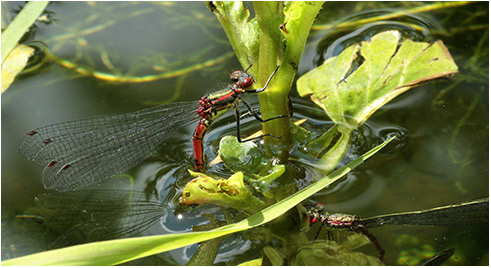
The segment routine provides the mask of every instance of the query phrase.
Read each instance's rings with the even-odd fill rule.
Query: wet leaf
[[[311,95],[312,100],[318,105],[325,110],[331,119],[338,123],[347,123],[353,128],[361,124],[379,108],[400,94],[415,86],[427,81],[448,76],[457,73],[458,69],[446,47],[440,40],[433,43],[415,42],[411,40],[402,40],[399,31],[386,31],[373,36],[371,40],[350,46],[339,55],[327,60],[319,67],[307,73],[299,79],[297,83],[298,91],[301,96]]]
[[[268,185],[283,174],[285,171],[286,170],[285,165],[277,164],[279,165],[276,165],[272,166],[271,170],[269,170],[269,174],[264,176],[257,176],[257,179],[253,180],[258,183],[259,183],[264,186],[266,186]]]
[[[226,136],[220,140],[219,153],[221,158],[226,166],[230,169],[235,171],[254,172],[261,163],[263,158],[262,152],[255,143],[251,142],[244,142],[242,143],[238,142],[237,138],[232,136]]]
[[[270,196],[269,189],[269,185],[276,179],[282,175],[285,171],[285,166],[280,164],[274,164],[266,159],[261,151],[255,143],[249,142],[241,143],[237,141],[237,138],[230,136],[226,136],[220,141],[219,155],[225,165],[231,170],[238,172],[242,172],[246,175],[246,180],[252,187],[266,196]]]
[[[11,84],[14,80],[18,73],[22,71],[27,63],[29,58],[33,53],[34,49],[28,46],[23,45],[19,45],[9,54],[5,60],[2,65],[1,76],[1,93],[3,93]]]
[[[313,157],[317,157],[326,149],[331,145],[331,143],[335,137],[339,135],[339,133],[337,130],[337,126],[333,126],[327,131],[318,138],[311,141],[305,146],[307,150],[307,153]]]

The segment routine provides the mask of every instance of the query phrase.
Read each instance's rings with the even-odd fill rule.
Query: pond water
[[[52,227],[46,217],[26,216],[26,210],[35,206],[35,197],[50,191],[44,189],[41,179],[42,168],[35,166],[18,152],[19,140],[30,130],[53,123],[98,115],[130,112],[167,102],[192,101],[226,84],[230,73],[240,67],[216,18],[201,2],[53,2],[48,7],[49,15],[24,42],[47,48],[55,57],[19,77],[2,96],[2,260],[46,250],[61,233]],[[459,67],[459,73],[450,80],[433,81],[413,89],[397,97],[374,114],[356,133],[353,144],[341,163],[346,164],[377,145],[390,133],[397,133],[401,137],[396,144],[376,155],[338,182],[313,196],[311,201],[324,203],[329,211],[353,214],[366,217],[395,212],[411,211],[470,201],[489,196],[489,116],[489,61],[489,7],[487,2],[441,7],[433,3],[399,2],[328,2],[321,10],[301,61],[297,78],[352,43],[361,41],[382,30],[397,29],[406,37],[419,41],[443,40]],[[177,200],[190,177],[186,170],[193,168],[191,136],[195,123],[174,134],[159,153],[125,175],[119,176],[89,189],[134,190],[149,193],[157,192],[163,202],[150,208],[163,213],[141,235],[163,234],[190,231],[193,225],[207,224],[206,214],[214,214],[223,219],[223,210],[209,205],[178,213]],[[437,252],[450,248],[456,248],[454,256],[445,265],[488,265],[488,224],[470,226],[430,227],[386,226],[371,230],[386,251],[385,264],[394,265],[415,264]],[[278,246],[284,233],[299,230],[270,230],[279,226],[272,225],[227,237],[221,244],[215,264],[235,264],[261,257],[264,246]],[[332,123],[325,113],[309,100],[298,97],[295,86],[291,90],[294,113],[292,120],[308,118],[303,127],[318,135],[328,130]],[[288,164],[290,180],[282,179],[284,190],[302,188],[321,178],[316,176],[313,161],[297,150],[293,150]],[[230,112],[215,122],[205,137],[205,154],[208,161],[216,156],[220,137],[235,134],[234,114]],[[159,265],[186,264],[196,250],[197,244],[130,263],[136,265]],[[2,2],[2,19],[11,19],[22,2]],[[245,135],[255,132],[261,125],[251,120],[245,121],[241,129]],[[232,173],[219,165],[208,169],[208,173],[226,178]],[[359,250],[376,257],[376,249],[371,244]],[[396,10],[414,11],[411,15],[394,16]],[[246,99],[257,107],[257,97],[251,96]],[[370,21],[375,16],[386,16],[383,21]],[[313,238],[317,228],[310,228],[309,237]],[[343,234],[334,234],[335,239],[343,239]],[[294,228],[295,218],[286,226]],[[66,68],[73,63],[80,69]]]

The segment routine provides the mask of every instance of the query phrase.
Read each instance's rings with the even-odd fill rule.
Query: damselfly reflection
[[[169,213],[171,208],[166,204],[162,203],[156,196],[149,196],[142,192],[117,190],[87,190],[67,193],[45,193],[36,197],[36,206],[27,210],[24,215],[19,215],[18,218],[31,218],[42,219],[49,228],[61,234],[57,240],[53,243],[52,248],[56,248],[81,243],[135,236],[146,230]]]

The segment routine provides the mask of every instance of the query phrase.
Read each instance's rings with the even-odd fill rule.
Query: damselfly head
[[[250,75],[243,71],[234,71],[230,76],[231,80],[238,86],[241,88],[247,88],[251,86],[254,82],[254,81]]]
[[[206,97],[202,97],[202,98],[199,102],[200,105],[204,107],[206,107],[210,106],[209,99],[205,96]]]
[[[322,211],[324,206],[320,203],[318,203],[308,209],[307,214],[307,219],[306,219],[310,224],[314,224],[319,221],[323,221],[321,211]]]

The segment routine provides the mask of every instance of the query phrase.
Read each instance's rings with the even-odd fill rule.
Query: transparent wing
[[[195,112],[199,104],[195,102],[179,102],[157,106],[131,113],[94,117],[44,126],[29,132],[23,138],[20,145],[20,152],[35,163],[45,167],[42,176],[43,183],[45,188],[60,191],[71,191],[84,188],[99,183],[124,172],[136,166],[151,155],[155,154],[168,139],[174,131],[185,125],[197,121],[199,115]]]
[[[142,232],[150,227],[167,213],[171,209],[153,196],[146,196],[144,192],[109,190],[85,190],[66,193],[52,193],[42,194],[36,197],[36,207],[29,209],[26,213],[41,216],[49,227],[62,233],[55,243],[56,247],[117,238],[134,236]]]

